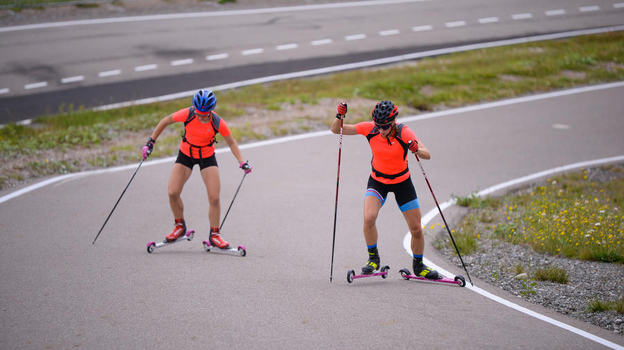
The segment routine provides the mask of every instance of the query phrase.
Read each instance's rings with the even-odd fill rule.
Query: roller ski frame
[[[408,280],[412,279],[426,281],[439,283],[456,284],[461,287],[465,287],[466,283],[465,278],[460,275],[455,276],[453,279],[449,278],[445,278],[443,277],[439,279],[428,279],[424,277],[413,275],[409,269],[403,268],[399,272],[404,280]]]
[[[203,241],[203,246],[206,252],[211,252],[211,250],[218,252],[229,254],[236,254],[242,256],[240,257],[245,257],[246,255],[246,247],[242,245],[239,245],[236,249],[229,246],[225,248],[219,248],[215,246],[212,245],[209,240],[205,240],[207,241]]]
[[[347,279],[348,283],[352,283],[354,279],[365,278],[370,277],[381,276],[385,280],[388,276],[388,270],[391,268],[387,265],[385,265],[377,272],[370,274],[362,274],[356,275],[354,270],[349,270],[347,274]]]
[[[191,241],[193,240],[195,231],[193,230],[189,230],[186,234],[173,241],[163,240],[162,242],[158,242],[158,243],[152,241],[147,244],[147,253],[151,253],[156,249],[182,241]]]

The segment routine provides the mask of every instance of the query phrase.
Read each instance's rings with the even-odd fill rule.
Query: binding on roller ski
[[[404,268],[399,271],[404,280],[408,280],[412,279],[433,282],[441,283],[456,284],[461,287],[465,287],[466,283],[465,278],[460,275],[455,276],[454,279],[444,277],[440,275],[434,276],[437,278],[428,278],[424,276],[416,275],[411,273],[409,269]]]
[[[369,252],[369,259],[366,264],[362,269],[361,274],[356,275],[354,270],[349,270],[347,274],[347,279],[348,283],[352,283],[354,279],[372,277],[376,276],[380,276],[384,279],[387,278],[390,267],[386,265],[379,269],[380,261],[378,254],[371,255]],[[374,272],[378,270],[380,272]]]
[[[170,240],[166,239],[161,242],[156,243],[152,241],[147,244],[147,251],[148,253],[152,253],[155,249],[163,247],[172,244],[182,241],[191,241],[193,240],[195,231],[193,230],[189,230],[185,234],[174,240]]]

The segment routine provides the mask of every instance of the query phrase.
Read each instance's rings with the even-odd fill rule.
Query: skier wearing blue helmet
[[[179,151],[169,179],[168,190],[170,207],[174,217],[174,230],[166,237],[166,241],[174,241],[186,234],[187,227],[184,218],[184,205],[181,197],[181,193],[185,184],[190,177],[194,165],[199,164],[201,176],[206,188],[209,202],[208,216],[210,225],[209,241],[214,246],[222,249],[229,248],[229,243],[220,238],[220,177],[215,153],[216,133],[221,134],[242,169],[247,174],[251,172],[252,168],[244,159],[241,152],[226,123],[214,110],[217,103],[217,99],[213,91],[202,89],[193,95],[192,106],[184,108],[165,117],[159,122],[148,141],[142,149],[143,160],[152,153],[155,142],[167,126],[177,122],[183,122],[185,130],[180,145]]]

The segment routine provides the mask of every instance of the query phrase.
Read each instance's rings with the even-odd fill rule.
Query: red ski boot
[[[184,219],[183,218],[181,219],[175,219],[175,224],[174,229],[170,234],[166,236],[166,240],[170,242],[177,240],[180,237],[186,234],[186,227]]]
[[[211,245],[220,249],[229,249],[230,247],[229,242],[223,240],[220,236],[220,232],[218,228],[211,228],[209,239]]]

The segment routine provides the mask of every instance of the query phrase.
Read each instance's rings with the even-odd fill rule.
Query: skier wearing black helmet
[[[384,204],[389,192],[393,192],[398,205],[408,225],[411,235],[411,248],[413,255],[412,265],[414,270],[414,274],[429,279],[438,279],[439,275],[437,271],[425,265],[423,259],[425,240],[421,223],[421,212],[416,192],[409,172],[407,155],[409,150],[422,159],[431,159],[429,151],[409,127],[403,124],[397,124],[396,119],[399,113],[398,107],[390,101],[383,100],[377,103],[371,114],[372,121],[355,124],[344,124],[343,120],[347,112],[347,104],[341,103],[338,107],[338,113],[330,129],[335,135],[341,132],[345,135],[362,135],[367,138],[372,152],[371,170],[364,201],[364,222],[363,227],[364,237],[367,245],[369,258],[362,270],[362,275],[369,275],[380,269],[380,257],[377,246],[378,234],[376,223],[379,211]]]

